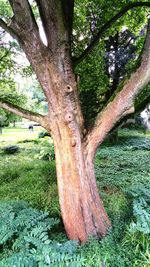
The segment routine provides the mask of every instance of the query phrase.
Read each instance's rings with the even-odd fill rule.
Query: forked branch
[[[63,8],[65,5],[65,1],[63,1],[63,6],[61,0],[54,1],[52,0],[45,0],[39,1],[41,0],[36,0],[36,1],[39,11],[42,23],[46,36],[48,44],[49,49],[53,52],[56,52],[57,46],[61,44],[60,43],[68,40],[66,34],[65,29],[66,31],[65,24],[65,16],[63,13]],[[70,0],[71,3],[72,0]]]
[[[122,89],[115,97],[97,117],[94,127],[91,131],[87,136],[88,142],[87,148],[89,153],[93,158],[97,148],[103,141],[107,135],[117,122],[125,116],[129,114],[134,112],[134,102],[135,98],[140,92],[150,81],[150,19],[148,23],[147,33],[143,50],[143,54],[142,54],[140,67],[131,75],[130,79],[127,80]]]
[[[35,30],[39,29],[38,28],[35,18],[28,0],[9,0],[9,2],[12,8],[14,15],[11,20],[10,26],[17,35],[22,35],[26,34],[30,32],[34,29]]]

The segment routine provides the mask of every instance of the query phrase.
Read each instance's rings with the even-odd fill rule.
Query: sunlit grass
[[[9,142],[10,143],[20,141],[26,139],[34,139],[38,137],[39,132],[43,130],[43,128],[41,127],[34,127],[34,128],[33,132],[30,132],[29,129],[25,128],[3,128],[2,133],[2,135],[0,135],[0,145],[5,142]]]

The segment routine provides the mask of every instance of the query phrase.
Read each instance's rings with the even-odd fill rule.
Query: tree
[[[51,0],[38,0],[34,1],[20,0],[8,0],[14,14],[9,22],[5,18],[0,20],[0,26],[19,42],[19,44],[25,53],[35,72],[42,88],[48,103],[48,114],[45,116],[26,110],[1,99],[0,106],[17,114],[40,123],[53,136],[55,151],[59,199],[62,217],[67,234],[69,238],[79,240],[82,242],[86,241],[89,236],[104,237],[111,226],[111,224],[99,195],[94,172],[94,166],[93,162],[97,147],[101,144],[108,133],[120,119],[134,111],[134,101],[139,92],[150,82],[150,21],[148,24],[146,38],[140,64],[136,70],[122,86],[119,91],[115,93],[106,106],[98,115],[92,128],[88,132],[85,126],[78,95],[78,90],[73,67],[83,60],[93,49],[106,30],[116,21],[128,11],[136,7],[150,6],[150,2],[134,2],[123,6],[124,1],[122,1],[121,10],[98,29],[94,37],[90,41],[89,45],[84,46],[85,50],[76,58],[71,56],[71,47],[73,23],[74,5],[74,0],[55,1]],[[41,40],[34,10],[36,2],[47,39],[46,46]]]
[[[6,125],[6,121],[7,119],[6,114],[3,109],[0,109],[0,134],[2,134],[2,128]]]
[[[78,78],[79,90],[79,95],[81,103],[81,108],[83,113],[85,126],[89,128],[94,123],[96,115],[99,113],[109,100],[109,99],[117,89],[119,87],[119,83],[129,76],[134,71],[137,59],[140,53],[144,39],[147,20],[145,20],[146,15],[143,9],[134,9],[134,12],[129,12],[111,28],[105,32],[104,36],[87,57],[75,68],[75,72]],[[73,37],[73,52],[77,57],[86,45],[88,41],[94,37],[98,29],[102,23],[105,23],[109,17],[109,12],[113,13],[109,8],[111,1],[107,1],[105,9],[108,12],[100,12],[101,8],[101,1],[98,0],[90,1],[83,0],[85,1],[76,1],[78,4],[74,18],[75,21]],[[140,106],[144,108],[149,101],[150,93],[148,88],[144,92],[144,103],[143,101],[143,97],[139,96]],[[135,113],[141,112],[136,105]],[[115,1],[115,7],[117,10],[117,5]],[[86,9],[82,7],[86,5]],[[111,135],[114,134],[111,130]],[[132,117],[136,115],[133,113]]]
[[[0,86],[1,90],[0,91],[0,99],[4,101],[12,102],[14,104],[25,105],[26,99],[25,95],[21,93],[19,94],[16,87],[16,83],[14,79],[15,72],[16,72],[18,68],[18,64],[14,61],[16,54],[17,48],[16,50],[16,45],[13,40],[5,41],[5,32],[2,30],[0,30],[0,42],[1,46],[0,51]],[[1,126],[8,126],[10,122],[13,122],[15,127],[15,122],[21,119],[20,117],[11,112],[0,109],[1,119]]]

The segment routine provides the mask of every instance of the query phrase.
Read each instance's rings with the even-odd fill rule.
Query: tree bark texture
[[[110,226],[110,222],[106,213],[104,209],[103,204],[99,196],[95,178],[94,169],[93,159],[88,159],[80,131],[77,124],[75,119],[69,120],[65,118],[64,121],[61,120],[57,122],[57,126],[53,127],[52,133],[54,141],[56,161],[56,166],[58,183],[58,187],[60,206],[63,220],[66,231],[69,238],[75,240],[79,240],[84,243],[88,238],[90,236],[102,237],[106,235]]]
[[[105,211],[101,199],[100,199],[96,183],[94,170],[93,157],[89,158],[88,155],[86,139],[84,137],[85,130],[84,127],[84,122],[81,111],[79,102],[77,89],[74,75],[73,74],[71,66],[69,66],[67,62],[67,68],[64,68],[63,73],[60,75],[58,71],[53,71],[47,80],[47,84],[51,84],[51,90],[48,85],[47,91],[51,91],[52,95],[49,99],[50,104],[48,117],[49,129],[54,141],[58,189],[61,212],[66,232],[70,239],[77,240],[84,242],[91,236],[102,237],[106,235],[111,224]]]

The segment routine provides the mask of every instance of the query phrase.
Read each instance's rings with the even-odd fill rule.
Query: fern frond
[[[130,188],[131,189],[126,192],[128,193],[135,198],[143,197],[146,201],[150,202],[150,188],[146,187],[145,187],[141,184],[137,184],[139,185],[135,185]]]
[[[0,204],[0,209],[2,211],[0,224],[0,244],[4,245],[9,239],[9,246],[12,245],[12,256],[9,257],[0,261],[0,267],[57,267],[79,267],[83,266],[84,259],[76,253],[78,243],[74,241],[68,241],[62,244],[50,240],[48,234],[50,229],[57,224],[58,224],[59,220],[54,218],[49,218],[47,213],[30,208],[26,204],[22,203],[16,207],[15,204],[9,203],[11,204]],[[8,208],[3,211],[2,207]]]
[[[38,265],[33,256],[31,255],[27,252],[23,251],[23,252],[16,253],[14,254],[10,257],[6,259],[4,259],[1,261],[0,262],[0,266],[3,267],[38,267]]]
[[[138,200],[134,200],[133,205],[133,213],[137,220],[136,226],[138,230],[144,232],[142,233],[149,234],[150,232],[150,208],[144,198],[139,198]]]
[[[6,243],[6,242],[12,238],[15,232],[13,230],[9,229],[6,228],[8,227],[1,229],[0,236],[0,245],[2,245]]]

